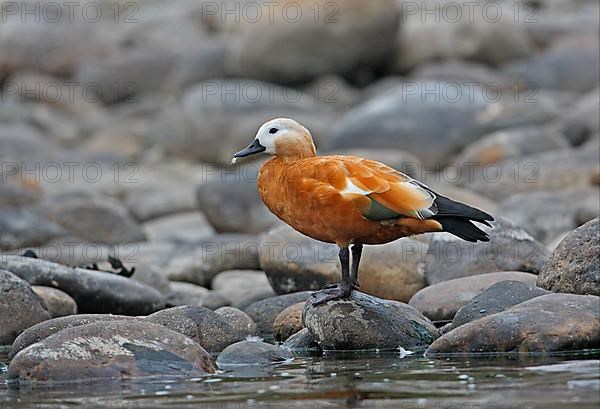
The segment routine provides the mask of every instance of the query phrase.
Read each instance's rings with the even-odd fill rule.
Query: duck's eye
[[[276,128],[270,128],[269,131],[270,134],[274,134],[278,132],[278,129]]]

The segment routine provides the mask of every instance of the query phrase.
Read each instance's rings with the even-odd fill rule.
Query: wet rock
[[[140,226],[132,218],[125,207],[115,200],[107,197],[103,198],[88,197],[67,194],[47,200],[47,206],[51,218],[57,223],[75,235],[91,242],[106,244],[132,243],[146,240]]]
[[[275,342],[282,342],[288,339],[292,335],[304,328],[302,321],[302,316],[305,304],[305,302],[299,302],[301,303],[294,304],[288,307],[278,314],[273,323],[273,331]]]
[[[201,306],[180,306],[159,311],[148,316],[147,320],[154,323],[159,324],[185,335],[193,339],[205,349],[210,352],[218,352],[223,350],[227,346],[244,338],[241,334],[224,320],[223,317],[217,314],[213,311]]]
[[[5,256],[0,261],[0,268],[11,272],[33,285],[41,285],[57,288],[69,294],[77,302],[79,313],[111,313],[127,315],[145,315],[161,309],[164,305],[163,298],[159,292],[152,288],[127,278],[115,274],[70,267],[37,259],[28,258],[17,256]]]
[[[426,351],[426,355],[430,356],[441,353],[515,352],[523,353],[538,352],[554,352],[597,348],[600,338],[598,328],[600,324],[600,299],[596,296],[587,296],[568,294],[548,294],[528,300],[501,312],[465,324],[449,332],[436,340]]]
[[[252,319],[244,312],[234,307],[224,306],[226,307],[221,307],[215,310],[215,313],[219,315],[233,328],[239,333],[241,337],[256,336],[258,333],[258,328]]]
[[[567,293],[600,295],[600,219],[596,217],[570,233],[559,245],[541,271],[537,281],[537,286],[556,292]]]
[[[275,294],[264,272],[252,270],[234,270],[230,271],[224,271],[217,274],[212,280],[211,287],[215,292],[231,302],[231,306],[243,309],[252,303],[260,300],[274,296]]]
[[[303,0],[295,3],[299,18],[293,18],[293,24],[285,13],[275,12],[273,20],[262,18],[257,21],[248,21],[237,28],[240,32],[239,41],[232,52],[230,70],[240,77],[265,79],[286,83],[294,83],[310,80],[320,75],[335,73],[351,77],[355,80],[364,80],[372,78],[379,71],[385,68],[393,54],[398,18],[398,13],[393,1],[385,0],[367,4],[356,0],[336,2],[334,7],[325,0],[314,2]],[[281,53],[277,59],[265,59],[264,55],[274,49],[280,49]],[[320,10],[319,18],[315,18],[313,8]],[[345,49],[343,53],[339,52],[341,48]]]
[[[160,217],[144,223],[142,227],[148,240],[164,240],[178,242],[198,242],[214,235],[214,229],[210,225],[202,213],[198,212],[184,213]]]
[[[32,286],[33,291],[41,298],[52,318],[53,318],[77,314],[77,305],[74,299],[66,293],[55,288],[43,286]]]
[[[395,349],[401,346],[406,349],[417,348],[425,348],[440,335],[434,325],[418,311],[414,308],[406,304],[394,301],[382,300],[366,294],[354,291],[349,299],[334,300],[318,306],[313,305],[313,296],[306,303],[303,319],[306,327],[324,350],[346,350]]]
[[[234,365],[265,365],[284,362],[293,358],[290,352],[278,346],[255,340],[246,340],[230,345],[221,352],[217,358],[217,365],[221,366]]]
[[[260,266],[267,276],[273,288],[277,294],[284,294],[306,290],[317,290],[322,288],[327,284],[339,282],[341,278],[338,261],[338,250],[335,245],[316,241],[296,231],[287,225],[283,225],[270,231],[262,237],[260,256]]]
[[[273,340],[273,324],[277,316],[286,308],[297,303],[306,301],[309,297],[311,293],[307,291],[304,291],[272,297],[259,301],[253,303],[247,307],[244,311],[257,325],[261,337],[268,341]]]
[[[475,297],[456,312],[452,321],[452,329],[469,322],[494,314],[501,312],[513,306],[530,299],[551,293],[530,283],[519,281],[513,281],[507,280],[494,284]]]
[[[523,61],[518,61],[503,67],[504,72],[513,76],[517,76],[525,83],[534,83],[537,87],[548,88],[565,89],[584,92],[598,86],[598,77],[594,74],[600,70],[598,59],[598,38],[595,34],[585,36],[572,36],[557,42],[552,46],[535,56]]]
[[[497,216],[495,221],[491,223],[493,228],[483,227],[481,228],[489,233],[490,241],[475,243],[467,242],[447,233],[434,234],[428,249],[425,266],[425,276],[429,285],[452,279],[490,272],[505,271],[518,271],[538,273],[550,255],[545,246],[534,239],[527,232],[510,221]]]
[[[516,102],[505,97],[492,102],[484,97],[484,91],[477,87],[469,90],[465,84],[425,81],[404,83],[390,87],[348,112],[333,129],[327,148],[331,150],[354,148],[401,149],[418,156],[430,171],[441,168],[448,162],[451,155],[483,136],[499,129],[528,125],[542,124],[557,117],[560,111],[556,101],[549,99],[540,100],[535,104]],[[451,99],[446,95],[451,87],[453,91]],[[430,121],[431,115],[438,117],[439,121]]]
[[[214,228],[219,232],[231,232],[256,234],[265,231],[276,222],[276,217],[269,212],[260,199],[256,184],[258,167],[249,165],[231,172],[224,173],[222,178],[212,180],[199,186],[197,190],[197,201],[199,208],[205,215]]]
[[[460,308],[471,301],[475,297],[496,283],[509,280],[523,282],[527,284],[534,285],[537,277],[531,273],[503,271],[505,272],[500,272],[481,274],[444,281],[429,286],[421,290],[414,295],[408,303],[417,309],[430,319],[434,321],[440,321],[451,320]]]
[[[214,276],[221,271],[232,270],[255,270],[259,269],[258,255],[259,251],[259,241],[257,237],[251,235],[231,234],[224,234],[205,239],[200,242],[186,245],[181,245],[171,249],[161,269],[170,280],[191,282],[200,285],[208,285]]]
[[[51,318],[50,314],[45,307],[43,300],[35,293],[27,282],[21,279],[10,272],[0,269],[0,292],[2,296],[0,303],[0,338],[0,345],[6,345],[12,343],[18,335],[28,328],[40,322],[47,320]]]
[[[171,283],[170,281],[171,291],[167,296],[166,301],[167,306],[200,305],[213,310],[230,304],[230,301],[217,293],[204,287],[189,283],[172,281]]]
[[[599,150],[598,145],[573,149],[565,149],[557,151],[550,151],[522,157],[514,160],[505,160],[491,166],[486,167],[484,171],[475,173],[467,187],[497,201],[504,200],[513,195],[520,193],[529,193],[535,191],[559,191],[567,188],[588,187],[594,174],[597,170]]]
[[[598,189],[590,187],[572,189],[550,192],[541,192],[523,193],[512,196],[500,204],[497,214],[510,220],[525,230],[538,240],[548,245],[562,235],[573,230],[581,224],[599,215],[600,209],[599,199],[600,193]]]
[[[569,147],[567,140],[560,134],[542,127],[524,127],[497,131],[483,137],[475,143],[468,145],[464,151],[457,157],[456,162],[460,164],[470,163],[479,166],[484,166],[490,163],[499,162],[506,159],[512,159],[542,152],[563,149]],[[464,175],[468,177],[467,172]]]
[[[287,338],[285,342],[282,345],[282,347],[289,350],[293,352],[305,352],[309,351],[320,352],[321,348],[314,337],[307,328],[302,328],[301,330]]]
[[[0,209],[0,249],[5,250],[36,246],[45,244],[53,239],[66,234],[66,231],[46,217],[37,212],[27,209]]]
[[[10,363],[7,375],[9,379],[24,381],[62,381],[107,378],[127,379],[144,376],[203,376],[217,371],[213,359],[202,347],[188,337],[159,325],[139,320],[126,320],[124,321],[96,322],[61,331],[18,353]]]
[[[20,351],[27,347],[63,330],[101,321],[120,321],[128,319],[134,320],[135,318],[122,315],[98,314],[79,314],[55,318],[50,319],[29,327],[24,331],[14,340],[9,353],[11,359]]]

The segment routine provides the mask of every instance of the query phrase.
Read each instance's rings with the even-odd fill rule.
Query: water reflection
[[[349,408],[452,409],[488,409],[597,408],[600,390],[598,351],[588,355],[491,357],[428,359],[415,355],[401,358],[400,354],[327,353],[323,356],[302,356],[284,364],[257,367],[247,366],[230,367],[216,375],[200,378],[149,378],[121,381],[84,382],[18,385],[5,382],[0,363],[0,407],[15,404],[21,407],[45,407],[126,408],[175,406],[208,409],[309,409]],[[6,355],[0,355],[0,362],[7,362]]]

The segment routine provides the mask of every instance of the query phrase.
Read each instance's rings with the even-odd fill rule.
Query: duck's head
[[[286,159],[293,160],[316,156],[316,149],[311,134],[307,129],[297,122],[291,119],[285,118],[276,118],[265,123],[260,127],[255,137],[249,146],[233,155],[233,163],[238,158],[247,156],[263,152]]]

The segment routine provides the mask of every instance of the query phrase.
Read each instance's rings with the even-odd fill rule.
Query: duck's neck
[[[275,156],[284,162],[291,162],[302,159],[314,157],[316,156],[316,148],[311,138],[307,137],[306,140],[287,141],[283,144],[276,144],[276,154]]]

